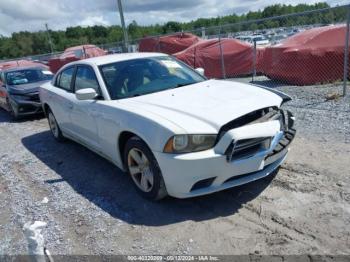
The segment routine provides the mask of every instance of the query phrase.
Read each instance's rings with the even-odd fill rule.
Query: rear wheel
[[[51,132],[56,140],[60,142],[63,142],[65,140],[64,136],[63,136],[58,124],[54,115],[50,109],[49,108],[47,116],[49,125],[50,127]]]
[[[158,200],[162,199],[167,196],[167,192],[165,186],[161,171],[157,162],[153,154],[146,144],[142,140],[137,137],[131,137],[126,144],[124,152],[124,162],[128,173],[131,177],[134,183],[136,190],[144,197],[151,200]]]

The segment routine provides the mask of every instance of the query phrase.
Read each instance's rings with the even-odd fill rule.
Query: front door
[[[81,89],[90,88],[94,89],[98,95],[96,99],[90,100],[78,100],[75,96],[72,101],[73,103],[70,116],[73,131],[75,136],[95,149],[100,151],[100,142],[99,137],[98,126],[97,121],[100,116],[100,106],[99,102],[101,98],[100,95],[101,94],[99,86],[94,70],[89,66],[82,65],[77,67],[76,75],[74,84],[74,88],[75,92]]]

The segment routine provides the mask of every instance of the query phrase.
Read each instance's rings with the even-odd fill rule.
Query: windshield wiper
[[[197,82],[194,82],[190,83],[186,83],[178,84],[174,87],[172,88],[177,88],[186,86],[191,85],[196,83]]]
[[[136,97],[145,95],[155,93],[160,91],[158,90],[159,91],[155,91],[143,93],[139,93],[131,95],[131,97]]]
[[[164,91],[169,90],[167,89],[163,89],[165,90],[157,90],[149,92],[141,93],[134,94],[128,97],[136,97],[150,94],[162,91]],[[171,88],[169,88],[169,89],[173,89],[186,86],[191,85],[196,83],[197,82],[194,82],[190,83],[184,83],[178,84],[175,86]]]

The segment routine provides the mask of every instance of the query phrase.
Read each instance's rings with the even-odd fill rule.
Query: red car
[[[42,109],[39,96],[39,86],[49,81],[53,78],[53,74],[44,67],[36,66],[32,66],[30,67],[17,67],[6,69],[0,72],[0,107],[1,107],[10,112],[15,119],[26,115],[36,114],[42,112]]]

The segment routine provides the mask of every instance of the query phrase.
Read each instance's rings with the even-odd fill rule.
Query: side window
[[[5,84],[4,77],[4,73],[0,72],[0,85],[1,85]]]
[[[91,67],[85,66],[82,66],[78,67],[75,80],[75,91],[86,88],[92,88],[97,92],[95,93],[100,94],[99,87],[99,85],[94,71]]]
[[[71,83],[74,71],[74,67],[70,68],[69,68],[63,71],[58,78],[58,87],[59,87],[65,90],[70,91],[71,91]]]

